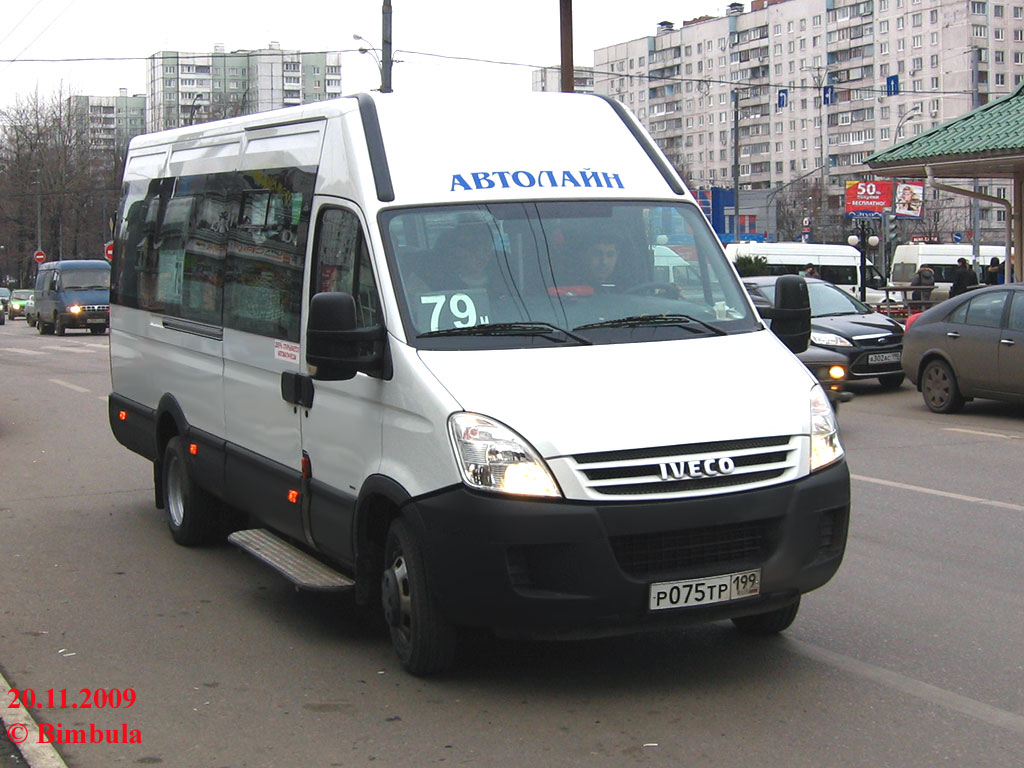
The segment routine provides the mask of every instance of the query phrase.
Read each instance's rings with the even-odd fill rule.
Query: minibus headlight
[[[816,331],[812,330],[810,338],[811,343],[819,346],[838,347],[849,347],[854,345],[849,340],[836,334]]]
[[[820,385],[815,384],[811,390],[810,397],[811,436],[810,457],[810,471],[813,472],[832,464],[843,456],[844,450],[839,439],[837,423],[834,412],[825,392]]]
[[[81,306],[76,304],[77,305],[72,305],[68,307],[68,311],[73,314],[77,314],[81,312]]]
[[[455,413],[449,419],[449,432],[458,465],[465,483],[472,488],[520,495],[556,497],[560,495],[557,486],[541,458],[524,439],[508,427],[478,414],[468,413]]]

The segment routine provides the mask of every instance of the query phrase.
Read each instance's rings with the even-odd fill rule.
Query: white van
[[[194,546],[225,535],[306,588],[351,590],[359,603],[379,601],[404,668],[421,675],[449,665],[460,629],[475,626],[518,637],[580,637],[731,618],[743,632],[777,633],[795,618],[801,595],[829,581],[844,554],[850,502],[849,475],[829,398],[795,355],[759,319],[699,207],[635,117],[616,102],[588,95],[526,94],[441,106],[435,98],[363,95],[135,137],[128,150],[113,267],[110,425],[120,443],[154,462],[155,498],[177,543]],[[794,276],[779,293],[774,323],[798,350],[810,334],[806,283]],[[654,245],[684,254],[692,290],[679,291],[656,272]],[[590,271],[597,246],[614,268],[597,280]]]
[[[800,274],[807,264],[813,264],[820,278],[832,283],[860,299],[860,278],[861,256],[858,249],[850,245],[822,244],[795,242],[763,243],[758,241],[726,244],[726,252],[729,260],[735,264],[739,257],[765,258],[768,275]],[[867,282],[865,294],[867,303],[886,302],[885,279],[869,259],[866,263]],[[901,298],[896,294],[888,300],[897,301]]]
[[[935,286],[931,294],[931,299],[940,301],[948,298],[959,258],[966,258],[969,264],[973,264],[973,244],[903,244],[897,246],[894,253],[891,271],[892,285],[902,287],[909,286],[914,275],[922,265],[928,265],[935,273]],[[997,257],[1002,263],[1006,257],[1006,250],[1005,246],[981,245],[979,249],[979,268],[982,270],[989,265],[992,257]],[[984,281],[979,274],[979,283]]]

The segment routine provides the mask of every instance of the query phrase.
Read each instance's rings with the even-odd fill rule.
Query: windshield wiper
[[[657,315],[639,315],[577,326],[574,331],[602,328],[620,328],[670,326],[685,327],[690,323],[695,323],[717,335],[727,335],[727,331],[687,314],[669,313]],[[694,332],[700,332],[693,328],[686,328]]]
[[[552,332],[560,333],[582,345],[592,345],[591,341],[567,330],[543,321],[529,322],[492,323],[439,330],[419,334],[416,338],[422,338],[448,336],[480,336],[495,335],[550,336]]]

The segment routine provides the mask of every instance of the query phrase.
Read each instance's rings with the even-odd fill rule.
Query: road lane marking
[[[863,482],[871,483],[905,490],[909,490],[950,499],[1015,511],[1024,512],[1024,505],[1015,504],[965,495],[923,487],[911,485],[904,483],[857,475],[851,475],[852,479]]]
[[[41,349],[65,352],[69,352],[77,354],[91,354],[90,350],[78,348],[77,346],[62,346],[50,345],[41,347]]]
[[[1024,735],[1024,716],[969,698],[891,670],[852,658],[788,636],[785,641],[796,646],[799,653],[815,660],[913,696],[929,703],[941,706],[992,726]]]
[[[997,433],[978,430],[973,430],[961,428],[944,428],[944,431],[948,431],[976,435],[1001,438],[1004,439],[1020,439],[1021,435]]]
[[[90,392],[90,390],[68,382],[63,381],[59,379],[49,379],[49,381],[77,392],[86,393]]]
[[[30,355],[45,355],[45,353],[39,351],[26,349],[14,348],[4,348],[4,351],[14,352],[19,354]]]

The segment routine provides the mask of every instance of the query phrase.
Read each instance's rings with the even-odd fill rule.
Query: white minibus
[[[400,663],[413,675],[437,672],[454,662],[457,639],[469,627],[522,638],[586,637],[724,620],[753,635],[778,632],[794,621],[802,594],[828,582],[844,556],[850,504],[849,475],[832,408],[822,388],[792,352],[808,343],[807,286],[799,276],[785,279],[765,327],[696,202],[637,119],[619,103],[587,94],[476,95],[467,104],[396,94],[366,94],[135,137],[128,149],[113,264],[110,425],[120,443],[153,462],[156,499],[178,544],[198,545],[228,537],[303,588],[349,591],[359,604],[379,603]],[[656,245],[684,258],[685,288],[661,274]]]
[[[727,243],[726,250],[729,260],[734,263],[741,257],[762,258],[766,261],[764,275],[800,274],[807,264],[813,264],[819,278],[829,282],[861,299],[861,256],[858,249],[849,245],[790,242],[766,243],[756,242]],[[865,265],[867,278],[864,299],[869,303],[880,303],[887,300],[885,289],[886,281],[871,261],[867,260]],[[895,294],[889,300],[900,301],[900,294]]]
[[[902,287],[909,286],[915,274],[922,265],[930,266],[934,273],[934,288],[930,296],[933,301],[940,301],[948,298],[959,258],[965,258],[969,265],[973,266],[974,248],[972,244],[934,244],[920,243],[898,245],[894,252],[891,273],[892,285]],[[1005,246],[981,245],[979,249],[979,282],[983,282],[984,268],[989,265],[992,257],[997,257],[1001,263],[1006,259],[1006,250]]]

